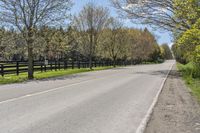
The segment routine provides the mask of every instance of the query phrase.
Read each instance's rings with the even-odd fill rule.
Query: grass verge
[[[97,67],[92,69],[94,70],[87,69],[89,68],[73,69],[62,70],[54,71],[40,72],[36,72],[35,71],[34,76],[36,80],[43,79],[52,78],[57,77],[70,75],[75,74],[86,72],[95,71],[104,70],[114,68],[111,66],[107,66],[109,67]],[[26,81],[28,81],[27,74],[28,73],[22,73],[18,76],[13,74],[5,75],[4,77],[0,77],[0,84],[5,84],[18,83]]]
[[[192,93],[199,101],[200,103],[200,78],[193,78],[192,73],[192,72],[194,69],[192,63],[189,63],[185,65],[178,63],[177,62],[177,67],[178,69],[181,73],[185,82],[190,89],[191,89]]]

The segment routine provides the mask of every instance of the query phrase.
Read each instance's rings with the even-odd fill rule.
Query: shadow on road
[[[166,77],[167,73],[168,75],[169,70],[160,70],[162,71],[158,71],[144,72],[136,72],[136,74],[141,74],[150,75],[157,76]],[[171,76],[179,78],[177,77],[180,77],[180,73],[179,73],[175,70],[171,70],[170,74],[169,72],[169,78]]]

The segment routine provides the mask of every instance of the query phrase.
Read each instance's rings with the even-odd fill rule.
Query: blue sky
[[[89,2],[93,2],[97,4],[98,5],[105,6],[103,7],[108,7],[110,11],[111,15],[111,16],[116,17],[118,16],[115,9],[114,9],[109,1],[110,0],[73,0],[74,2],[74,6],[72,7],[72,11],[73,15],[75,13],[79,13],[83,7],[84,6]],[[170,34],[167,32],[162,31],[161,33],[158,29],[158,31],[152,31],[157,37],[158,42],[159,44],[168,43],[170,46],[172,42],[171,39]],[[136,25],[132,23],[127,20],[124,20],[125,26],[137,28],[144,28],[144,26],[142,26]]]

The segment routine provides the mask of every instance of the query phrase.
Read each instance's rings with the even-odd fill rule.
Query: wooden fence
[[[43,72],[50,71],[56,70],[55,71],[63,69],[72,69],[79,68],[77,69],[84,68],[89,68],[89,62],[85,61],[50,61],[47,63],[44,62],[46,61],[34,61],[34,71],[39,71]],[[0,62],[0,75],[3,76],[7,74],[14,74],[18,75],[21,73],[27,72],[28,70],[28,64],[27,62],[15,61],[6,61],[8,62],[3,61],[5,62]],[[93,67],[97,67],[112,66],[112,62],[110,61],[93,61],[92,63]],[[127,65],[128,63],[124,61],[119,61],[115,64],[118,65]]]

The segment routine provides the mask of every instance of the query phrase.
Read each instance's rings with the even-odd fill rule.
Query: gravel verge
[[[159,97],[158,102],[155,107],[151,117],[148,123],[146,128],[145,133],[200,133],[200,108],[199,104],[195,98],[191,96],[191,93],[182,80],[179,74],[176,69],[176,66],[174,65],[173,69],[172,69],[161,93]]]

